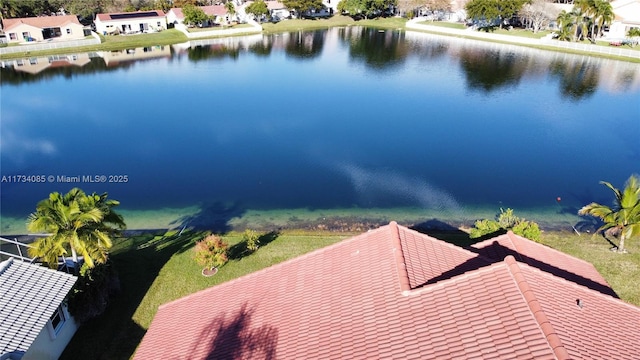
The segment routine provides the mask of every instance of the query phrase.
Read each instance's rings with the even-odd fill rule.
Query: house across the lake
[[[201,6],[199,7],[207,16],[211,18],[212,23],[226,23],[237,20],[237,14],[229,14],[225,6],[223,5],[211,5],[209,6]],[[171,8],[167,13],[167,23],[175,25],[180,24],[184,24],[184,15],[181,8]],[[211,25],[208,20],[201,25],[206,27]]]
[[[165,14],[162,10],[153,10],[149,11],[143,11],[120,13],[109,13],[97,14],[94,23],[97,32],[104,35],[120,33],[121,34],[130,34],[156,32],[166,30],[167,26]]]
[[[615,17],[609,29],[608,37],[614,39],[624,39],[631,28],[640,28],[640,0],[616,0],[611,2],[611,4]]]
[[[25,360],[32,359],[41,360],[58,359],[77,329],[77,324],[69,314],[64,301],[77,279],[75,276],[11,257],[7,260],[0,262],[0,360]]]
[[[73,40],[82,39],[87,35],[83,26],[75,15],[65,15],[63,16],[47,16],[23,18],[2,19],[2,27],[7,39],[8,43],[36,42],[56,39],[63,40]]]
[[[234,280],[215,286],[161,306],[135,354],[135,359],[184,358],[195,359],[253,358],[312,359],[464,359],[468,358],[521,359],[567,359],[571,358],[638,359],[640,309],[620,300],[602,277],[591,264],[516,235],[510,232],[465,248],[450,244],[392,222],[388,225]]]

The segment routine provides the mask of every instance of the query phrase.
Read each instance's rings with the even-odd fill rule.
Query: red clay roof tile
[[[631,354],[638,341],[637,327],[640,320],[640,310],[619,300],[542,271],[533,266],[518,262],[512,257],[492,264],[483,256],[445,244],[438,240],[393,223],[383,227],[319,250],[161,306],[135,355],[135,359],[180,358],[289,358],[368,359],[376,358],[421,359],[455,358],[540,359],[591,357],[609,358],[617,353],[623,358]],[[625,331],[622,341],[606,341],[602,333],[618,335]],[[580,309],[573,298],[583,299],[585,305]],[[583,334],[592,329],[594,334]]]
[[[62,16],[48,16],[34,17],[22,18],[2,19],[3,28],[7,32],[12,28],[20,24],[25,24],[44,29],[47,28],[58,27],[66,25],[72,23],[81,26],[81,25],[76,15],[66,15]]]
[[[506,256],[511,255],[517,260],[538,268],[544,271],[608,295],[618,297],[599,272],[590,263],[517,235],[510,231],[509,233],[471,245],[468,249],[494,261],[502,261]]]

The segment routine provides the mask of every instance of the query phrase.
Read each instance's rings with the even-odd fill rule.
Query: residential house
[[[384,359],[454,359],[477,358],[512,359],[567,359],[571,358],[638,359],[640,309],[618,299],[601,275],[588,263],[510,233],[464,248],[450,244],[392,222],[388,225],[234,280],[201,291],[161,306],[135,354],[134,359],[183,358]]]
[[[278,21],[289,18],[294,17],[294,11],[290,10],[282,3],[278,1],[272,0],[268,0],[270,1],[265,1],[270,16],[273,21]]]
[[[122,13],[113,13],[97,14],[94,21],[96,32],[104,35],[118,33],[127,34],[156,32],[166,30],[167,24],[165,13],[161,10],[153,10],[151,11],[142,11]]]
[[[2,19],[2,26],[7,38],[7,43],[16,43],[42,41],[61,40],[72,40],[83,39],[85,36],[85,31],[83,26],[75,15],[66,15],[62,16],[48,16],[24,18]]]
[[[607,38],[612,39],[624,39],[631,28],[640,28],[640,0],[616,0],[611,2],[611,5],[615,16],[614,20],[610,26]]]
[[[77,325],[66,309],[64,301],[77,279],[75,276],[62,272],[49,269],[42,266],[13,258],[0,262],[0,360],[32,359],[45,360],[58,358],[76,331]]]
[[[212,5],[208,6],[200,6],[199,8],[203,10],[205,14],[211,18],[213,23],[228,23],[232,21],[237,21],[237,14],[229,14],[225,6],[223,5]],[[171,8],[167,13],[167,22],[174,25],[179,24],[184,24],[184,15],[181,8]],[[208,21],[201,25],[206,26],[212,25]]]

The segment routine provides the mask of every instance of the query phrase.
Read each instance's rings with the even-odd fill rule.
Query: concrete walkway
[[[525,46],[537,46],[554,47],[561,51],[566,50],[583,52],[589,54],[597,54],[624,57],[634,59],[640,59],[640,51],[621,47],[610,47],[588,44],[558,41],[553,39],[549,36],[539,39],[529,38],[507,35],[489,33],[477,31],[470,28],[464,29],[457,29],[431,25],[424,24],[427,20],[424,18],[415,18],[408,21],[405,26],[407,31],[421,31],[451,36],[462,37],[486,41],[496,41]]]

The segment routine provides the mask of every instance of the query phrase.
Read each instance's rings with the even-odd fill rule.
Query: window
[[[67,319],[67,315],[62,306],[59,306],[51,317],[47,324],[47,328],[48,328],[51,339],[55,339],[64,325]]]
[[[10,40],[17,40],[17,36],[16,33],[9,33],[9,36]]]
[[[25,40],[29,41],[29,40],[31,37],[29,32],[24,32],[23,31],[22,36]]]
[[[161,23],[159,20],[157,23],[158,28],[159,27],[161,27]]]
[[[72,32],[70,28],[67,28],[66,30],[66,34],[71,34]]]

